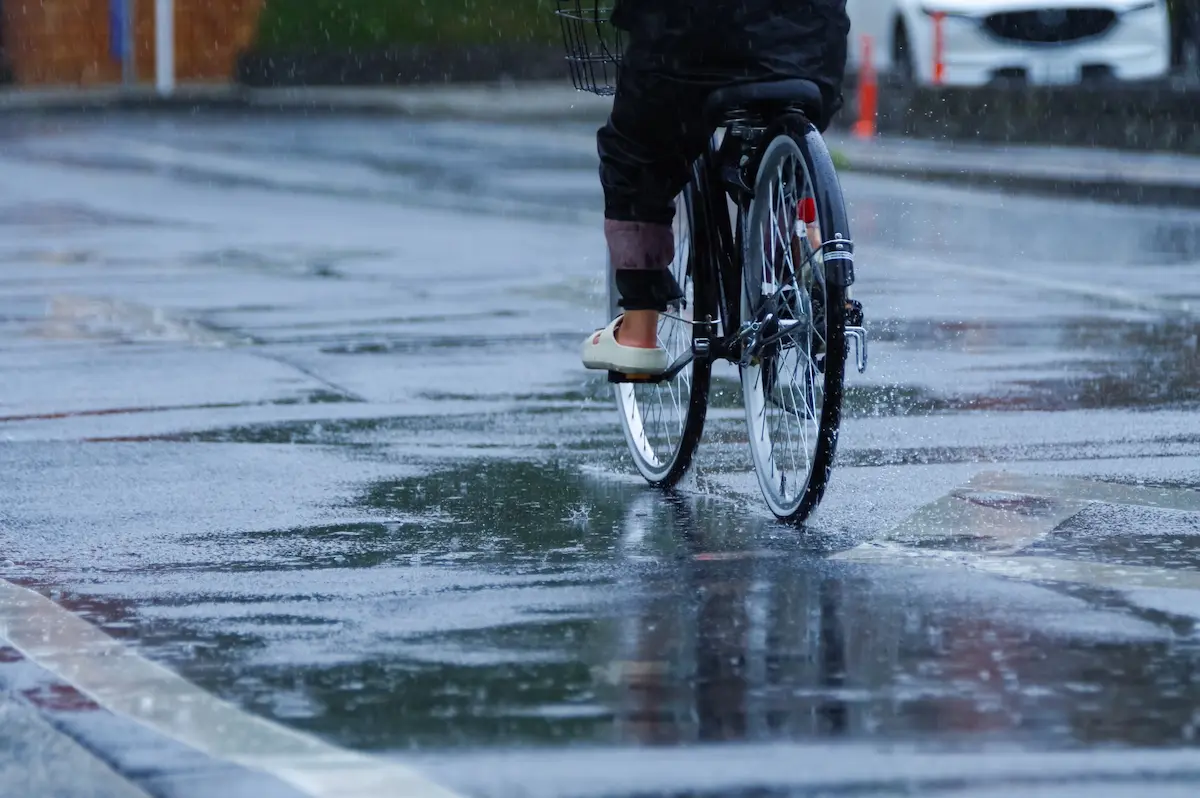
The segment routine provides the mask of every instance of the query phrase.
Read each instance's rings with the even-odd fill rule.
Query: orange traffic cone
[[[862,56],[859,71],[858,100],[859,112],[858,118],[852,128],[853,135],[857,138],[869,139],[874,137],[876,133],[877,98],[878,84],[872,57],[872,38],[864,34],[861,38],[862,46]]]

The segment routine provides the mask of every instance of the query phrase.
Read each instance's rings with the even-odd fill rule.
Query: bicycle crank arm
[[[664,372],[657,374],[629,374],[612,371],[608,371],[608,382],[615,384],[628,383],[655,384],[670,381],[676,376],[696,358],[692,352],[687,352],[677,358]]]
[[[760,347],[776,343],[785,339],[795,337],[804,332],[807,328],[806,323],[798,320],[787,320],[781,319],[776,322],[778,331],[757,341],[757,346]]]
[[[847,349],[852,340],[854,345],[856,367],[859,373],[865,373],[867,367],[868,353],[868,341],[867,334],[864,328],[855,326],[845,328],[845,335],[847,339]]]

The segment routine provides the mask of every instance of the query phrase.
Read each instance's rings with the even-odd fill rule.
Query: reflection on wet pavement
[[[420,477],[376,482],[353,502],[375,520],[282,530],[243,538],[254,560],[157,578],[157,603],[137,609],[140,643],[206,688],[266,715],[356,748],[402,749],[485,742],[528,745],[560,741],[657,744],[719,740],[924,739],[949,745],[998,739],[1068,748],[1102,741],[1158,746],[1190,741],[1196,653],[1175,643],[1171,631],[1119,605],[1106,609],[1060,590],[944,571],[832,562],[793,533],[749,518],[720,500],[661,495],[634,485],[623,487],[550,462],[494,462],[458,466]],[[101,601],[87,606],[106,628],[122,629],[109,608]],[[1176,515],[1172,534],[1195,533],[1198,514]],[[119,577],[102,590],[120,595],[138,582]],[[1114,511],[1097,505],[1092,520]]]

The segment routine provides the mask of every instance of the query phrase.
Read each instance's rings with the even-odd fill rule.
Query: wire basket
[[[561,23],[572,80],[576,89],[606,96],[614,94],[623,50],[622,32],[611,23],[612,7],[599,0],[557,0],[558,7],[555,12]]]

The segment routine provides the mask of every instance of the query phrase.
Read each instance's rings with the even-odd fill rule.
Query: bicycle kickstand
[[[853,341],[856,368],[860,374],[865,373],[868,361],[868,338],[866,330],[862,325],[864,320],[864,315],[861,303],[855,300],[848,300],[847,305],[847,320],[848,324],[845,328],[845,333],[847,340],[847,349],[851,348],[849,343]]]

